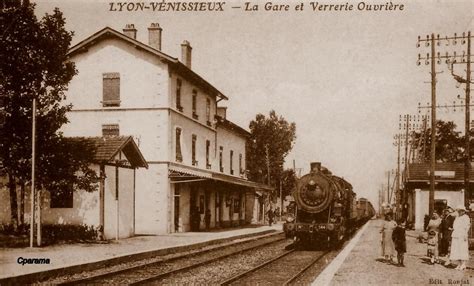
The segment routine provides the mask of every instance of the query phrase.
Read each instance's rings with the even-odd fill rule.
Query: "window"
[[[192,114],[193,118],[197,120],[198,119],[197,110],[197,91],[194,89],[193,88],[192,95]]]
[[[73,208],[73,187],[71,184],[70,186],[60,190],[50,192],[51,195],[50,200],[50,208]]]
[[[230,174],[231,174],[235,173],[233,171],[233,150],[230,150]]]
[[[206,122],[208,126],[211,126],[211,120],[210,122],[211,116],[211,102],[209,98],[207,98],[206,101],[206,121],[208,122]]]
[[[103,125],[102,126],[102,135],[105,136],[119,136],[119,125],[117,124],[105,124]]]
[[[219,155],[219,160],[220,172],[224,172],[223,161],[223,148],[222,146],[218,147],[220,148]]]
[[[210,141],[208,140],[206,140],[206,169],[211,169],[211,166],[209,158],[210,154]]]
[[[244,172],[242,164],[242,154],[239,154],[239,173],[240,175],[244,175]]]
[[[102,103],[104,107],[120,106],[120,74],[118,73],[104,73],[103,76],[103,96]]]
[[[180,111],[182,112],[183,110],[183,108],[181,104],[181,93],[182,83],[181,79],[177,79],[176,94],[176,108]]]
[[[176,128],[176,161],[178,162],[182,162],[183,159],[181,151],[181,130],[180,128]]]
[[[198,161],[196,159],[196,145],[197,137],[196,135],[192,135],[192,164],[193,166],[197,166],[198,165]]]

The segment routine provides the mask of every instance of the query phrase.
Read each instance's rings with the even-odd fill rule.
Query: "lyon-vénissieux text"
[[[109,2],[109,11],[116,12],[150,11],[163,12],[216,12],[223,11],[228,8],[234,10],[240,10],[248,12],[267,11],[272,11],[276,12],[285,11],[300,11],[327,12],[345,12],[358,11],[379,12],[402,11],[406,8],[404,4],[389,1],[377,3],[360,1],[358,2],[343,2],[339,3],[329,2],[318,2],[314,1],[295,3],[276,2],[266,1],[256,1],[252,2],[248,1],[239,3],[232,2],[232,4],[222,1],[211,1],[207,2],[199,1],[136,1],[132,2],[120,1]]]

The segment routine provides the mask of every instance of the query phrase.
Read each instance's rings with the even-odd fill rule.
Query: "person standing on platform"
[[[457,260],[460,262],[456,268],[458,270],[462,270],[466,269],[466,263],[469,259],[468,233],[470,226],[470,219],[466,212],[465,206],[461,205],[457,207],[458,217],[454,220],[453,227],[451,247],[450,260]]]
[[[440,261],[438,259],[439,257],[439,253],[438,249],[440,225],[441,225],[441,219],[438,214],[439,213],[434,212],[432,215],[431,219],[429,221],[427,226],[428,238],[427,254],[431,259],[431,263],[433,264]]]
[[[269,226],[271,226],[273,222],[274,212],[271,206],[269,210],[267,213],[268,218],[269,222]]]
[[[395,250],[394,244],[392,238],[393,231],[397,225],[395,221],[394,221],[392,217],[392,213],[387,213],[385,216],[385,220],[381,230],[382,236],[382,255],[384,256],[385,260],[389,262],[393,262],[393,255],[394,257],[396,251]]]
[[[404,253],[406,253],[406,241],[405,228],[405,224],[403,218],[397,222],[397,227],[393,230],[392,237],[395,247],[397,254],[398,265],[404,267]]]
[[[454,210],[449,207],[444,210],[444,216],[443,216],[440,228],[441,237],[439,253],[440,256],[444,256],[448,257],[449,255],[449,249],[451,242],[451,238],[453,223],[455,219]]]
[[[211,217],[211,213],[210,209],[207,209],[204,217],[205,222],[206,230],[209,230],[210,228]]]
[[[199,231],[200,227],[200,222],[201,220],[199,210],[197,206],[193,206],[191,210],[191,231]]]

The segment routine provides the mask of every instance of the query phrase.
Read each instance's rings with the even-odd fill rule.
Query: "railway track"
[[[238,274],[222,282],[221,285],[288,285],[293,283],[307,271],[312,266],[326,256],[331,251],[300,251],[292,249],[247,271]]]
[[[156,282],[175,274],[185,272],[203,265],[209,264],[232,256],[251,251],[255,249],[286,240],[283,234],[256,236],[251,239],[209,249],[197,251],[167,259],[152,262],[94,275],[89,275],[86,277],[54,284],[65,285],[107,284],[121,284],[138,285]]]

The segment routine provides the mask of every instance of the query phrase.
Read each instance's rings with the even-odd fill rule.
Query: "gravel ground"
[[[215,262],[210,264],[199,267],[185,273],[175,275],[172,277],[159,281],[154,282],[154,284],[167,285],[214,285],[241,272],[248,270],[262,263],[267,260],[284,252],[284,247],[292,242],[287,240],[260,248],[221,260]]]
[[[292,285],[310,285],[316,278],[331,262],[337,255],[340,251],[334,251],[329,253],[323,258],[307,270],[306,270],[304,274],[291,284]]]
[[[71,275],[67,275],[58,277],[34,284],[35,285],[47,285],[63,283],[71,280],[82,279],[92,276],[99,275],[119,270],[125,269],[136,266],[146,265],[152,263],[156,263],[184,255],[189,254],[194,254],[200,251],[208,250],[216,250],[224,246],[228,246],[234,244],[234,243],[243,241],[245,246],[254,240],[245,239],[241,239],[228,243],[208,246],[196,250],[167,255],[148,259],[124,263],[105,268],[98,269],[94,271],[89,271]],[[154,267],[154,272],[158,268],[160,273],[176,268],[176,262],[170,263],[162,262],[158,267]],[[281,234],[276,236],[272,235],[256,240],[261,243],[276,239],[276,237],[284,237]],[[194,259],[191,258],[180,259],[181,263],[177,264],[181,267],[193,262]],[[125,283],[130,282],[133,280],[124,280],[119,283]],[[211,251],[207,257],[214,255],[214,251]],[[117,283],[117,280],[110,280],[109,283]]]
[[[346,259],[333,278],[331,285],[462,285],[474,285],[474,271],[472,268],[464,271],[458,271],[439,264],[432,265],[427,263],[426,258],[426,244],[417,242],[417,235],[412,231],[407,231],[407,249],[408,253],[405,256],[405,263],[406,267],[400,267],[380,261],[380,236],[379,231],[383,222],[379,220],[377,221],[371,221],[365,232],[361,237],[360,240]],[[472,251],[470,265],[472,266]]]

